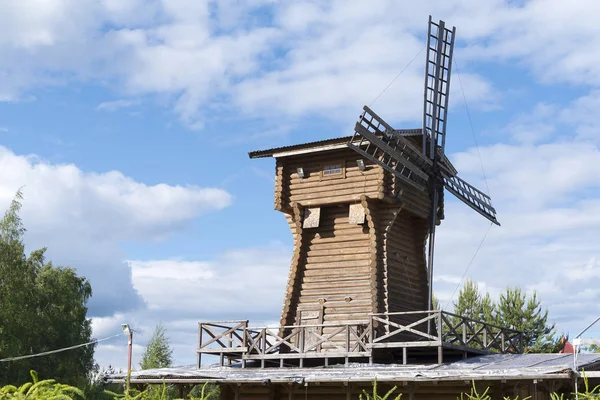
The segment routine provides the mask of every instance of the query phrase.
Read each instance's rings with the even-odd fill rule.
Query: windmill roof
[[[343,136],[345,137],[340,137],[298,144],[278,147],[268,149],[260,150],[253,151],[248,153],[250,158],[262,158],[275,156],[279,153],[283,153],[303,149],[309,149],[329,145],[344,144],[348,142],[353,136]]]
[[[310,152],[331,150],[339,148],[344,148],[347,142],[352,139],[352,136],[344,136],[340,137],[332,138],[298,144],[253,151],[248,153],[250,158],[278,157],[306,153]],[[423,131],[420,128],[416,129],[401,129],[396,131],[403,135],[420,135]]]

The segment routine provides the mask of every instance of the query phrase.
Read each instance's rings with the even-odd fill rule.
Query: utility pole
[[[128,357],[127,370],[126,389],[126,393],[129,393],[130,379],[131,372],[132,352],[133,331],[129,326],[128,324],[122,324],[121,326],[125,334],[128,335]]]

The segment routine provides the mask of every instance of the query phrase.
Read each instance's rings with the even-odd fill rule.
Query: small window
[[[322,170],[323,176],[341,175],[343,171],[343,168],[341,164],[333,164],[331,165],[327,165],[323,166],[323,172]]]

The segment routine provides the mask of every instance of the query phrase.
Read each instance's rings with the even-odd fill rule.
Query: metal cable
[[[449,299],[446,305],[443,309],[445,311],[452,300],[458,289],[462,283],[467,273],[483,244],[492,227],[493,223],[490,222],[490,224],[478,247],[477,248],[466,269],[463,274],[452,295]]]
[[[491,193],[488,182],[479,148],[479,147],[472,120],[470,111],[466,97],[459,70],[456,59],[456,53],[453,56],[453,61],[459,81],[465,105],[470,126],[475,144],[476,149],[479,159],[482,172],[488,194],[491,198]],[[487,230],[463,274],[452,295],[449,299],[444,309],[447,309],[458,289],[462,283],[474,260],[481,248],[493,224],[491,222]]]
[[[422,53],[426,46],[424,46],[413,58],[393,79],[392,80],[382,91],[369,105],[370,108],[395,81],[412,63],[418,56]]]
[[[5,362],[14,361],[36,357],[38,357],[57,353],[74,349],[81,347],[87,346],[118,337],[123,335],[123,332],[115,335],[108,337],[100,339],[96,339],[92,341],[85,343],[64,348],[48,351],[40,353],[21,356],[12,357],[1,359],[0,358],[0,362]]]
[[[470,126],[475,143],[476,149],[479,159],[481,168],[488,194],[491,198],[491,192],[488,183],[487,177],[484,168],[482,159],[479,148],[478,143],[473,124],[471,116],[470,109],[468,105],[464,89],[460,75],[457,63],[456,56],[454,53],[453,58],[454,66],[455,66],[465,105]]]

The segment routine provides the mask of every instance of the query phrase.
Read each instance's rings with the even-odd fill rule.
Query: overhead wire
[[[376,97],[369,105],[370,108],[383,94],[400,76],[419,56],[422,53],[426,46],[424,46],[413,58],[391,81]]]
[[[101,342],[109,340],[123,335],[123,332],[118,334],[114,335],[100,339],[95,339],[89,342],[67,347],[49,351],[33,354],[11,357],[0,359],[0,362],[16,361],[31,358],[44,356],[70,350],[95,344]]]
[[[488,195],[491,195],[487,177],[484,167],[483,162],[479,148],[478,141],[475,132],[470,111],[466,97],[455,54],[453,56],[453,60],[462,94],[466,110],[477,153],[480,163],[481,169]],[[468,272],[485,241],[490,231],[493,224],[490,221],[488,228],[475,251],[462,276],[454,290],[454,291],[443,309],[447,309],[449,305]]]
[[[462,276],[460,280],[454,290],[454,291],[443,309],[446,310],[464,279],[475,259],[483,244],[492,227],[493,223],[490,222],[490,225],[489,225],[487,230],[479,244],[476,250]]]
[[[476,149],[479,159],[482,173],[488,194],[491,196],[491,192],[489,186],[482,159],[479,148],[478,141],[476,136],[472,119],[469,106],[466,97],[459,70],[458,64],[456,59],[456,55],[454,53],[453,58],[454,67],[456,68],[457,75],[461,89],[462,94],[467,113],[468,118],[471,130],[475,144]]]

